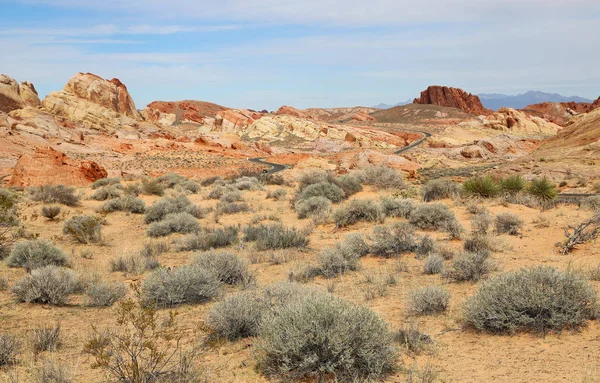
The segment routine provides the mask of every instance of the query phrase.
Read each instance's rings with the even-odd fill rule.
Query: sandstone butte
[[[431,104],[459,109],[467,113],[475,115],[488,115],[492,114],[492,110],[485,108],[482,104],[478,96],[470,94],[459,88],[454,88],[442,86],[429,86],[426,90],[422,92],[419,98],[414,99],[413,104]]]

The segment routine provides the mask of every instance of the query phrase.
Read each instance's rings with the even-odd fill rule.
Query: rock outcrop
[[[187,100],[168,102],[162,101],[155,101],[151,103],[142,111],[142,115],[146,121],[164,126],[171,126],[177,123],[190,124],[199,124],[212,123],[217,113],[228,109],[223,106],[207,102]]]
[[[275,112],[275,115],[280,116],[285,115],[294,117],[299,118],[309,118],[308,114],[302,111],[290,106],[285,106],[285,105],[281,107]]]
[[[18,161],[14,169],[9,185],[23,187],[30,186],[53,185],[60,184],[74,186],[84,186],[97,180],[108,176],[106,170],[95,162],[91,161],[79,161],[70,158],[63,153],[57,151],[48,146],[44,148],[37,148],[33,154],[24,154]]]
[[[512,135],[519,136],[552,136],[562,129],[560,126],[539,117],[533,117],[523,112],[508,108],[502,108],[488,116],[481,116],[466,122],[458,123],[459,127],[467,128],[475,130],[481,128],[491,129],[501,131],[508,132]]]
[[[254,112],[248,110],[232,109],[228,109],[217,113],[215,117],[214,130],[219,130],[225,132],[230,132],[234,133],[238,130],[246,128],[262,117],[262,113]]]
[[[14,110],[21,109],[27,106],[36,107],[40,106],[40,100],[33,84],[27,82],[23,82],[19,85],[17,81],[6,75],[0,74],[0,112],[8,113]]]
[[[414,104],[431,104],[459,109],[467,113],[477,115],[488,115],[493,114],[491,110],[485,108],[482,104],[478,96],[468,93],[461,89],[442,86],[429,86],[426,91],[421,92],[421,96],[413,101]]]
[[[522,110],[527,114],[545,119],[545,120],[561,126],[565,126],[570,121],[573,116],[584,113],[588,113],[600,107],[600,98],[592,103],[564,102],[546,102],[527,106]]]

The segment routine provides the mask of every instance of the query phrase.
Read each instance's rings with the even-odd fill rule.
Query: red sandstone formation
[[[491,110],[484,108],[478,96],[466,92],[458,88],[454,88],[438,86],[429,86],[425,91],[421,92],[421,96],[413,101],[414,104],[433,104],[448,107],[456,108],[468,113],[476,115],[488,115],[493,114]]]

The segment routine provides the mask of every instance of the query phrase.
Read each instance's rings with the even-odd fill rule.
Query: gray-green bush
[[[371,252],[375,255],[388,258],[395,257],[407,252],[412,252],[416,250],[418,246],[418,237],[413,226],[404,222],[400,222],[389,226],[375,226],[373,234],[373,242],[371,248]]]
[[[328,199],[321,196],[311,197],[307,199],[298,200],[294,205],[299,219],[312,218],[316,222],[320,223],[325,222],[331,213],[332,209],[332,202]]]
[[[363,183],[367,185],[371,185],[381,189],[402,189],[406,188],[403,175],[400,171],[383,165],[371,165],[360,171],[359,176]]]
[[[362,221],[373,222],[383,222],[385,215],[380,205],[369,199],[361,200],[356,199],[355,199],[334,211],[333,218],[337,228],[349,226]]]
[[[108,213],[112,212],[119,211],[129,212],[135,214],[144,214],[146,210],[146,206],[143,200],[132,195],[127,195],[112,199],[106,202],[98,209],[102,212]]]
[[[61,344],[60,333],[60,325],[56,324],[58,325],[52,326],[48,326],[48,325],[36,328],[31,331],[31,335],[33,346],[34,354],[38,354],[44,351],[52,352],[57,350]]]
[[[525,223],[516,215],[511,213],[503,213],[496,216],[494,224],[495,224],[495,231],[499,234],[519,235]]]
[[[94,192],[90,197],[93,200],[100,201],[104,201],[119,197],[122,195],[122,191],[120,185],[110,185],[101,187]]]
[[[96,243],[100,243],[102,240],[102,223],[99,218],[91,216],[75,216],[65,222],[62,233],[70,235],[77,241],[83,244]]]
[[[19,242],[15,245],[6,261],[9,267],[22,267],[29,271],[38,268],[51,265],[58,266],[69,267],[70,263],[68,257],[64,252],[49,241],[44,239],[35,239]]]
[[[17,357],[21,350],[21,342],[13,335],[9,333],[2,333],[0,336],[0,366],[4,366],[11,365],[17,362]]]
[[[474,281],[478,281],[488,274],[492,269],[493,265],[489,259],[488,253],[465,253],[455,258],[450,267],[445,269],[442,275],[444,278],[455,282]]]
[[[178,195],[180,196],[163,198],[158,201],[146,209],[144,220],[145,223],[150,223],[160,221],[170,214],[186,212],[192,205],[190,200],[186,196]]]
[[[444,267],[444,259],[441,255],[435,254],[430,254],[426,259],[424,264],[423,269],[424,274],[431,275],[437,274],[441,273]]]
[[[260,251],[291,248],[304,248],[309,244],[308,234],[296,228],[288,228],[279,223],[273,224],[261,224],[257,226],[249,226],[244,229],[245,240],[251,242],[256,241],[256,248]]]
[[[441,203],[433,203],[429,204],[423,204],[415,208],[410,215],[409,222],[413,225],[420,229],[427,230],[443,230],[449,233],[452,238],[460,238],[462,230],[462,228],[458,222],[454,213],[445,205]]]
[[[92,189],[97,189],[106,186],[119,184],[120,180],[117,178],[103,178],[93,182],[92,186],[91,184]]]
[[[88,285],[85,291],[85,299],[86,305],[96,307],[106,307],[111,306],[127,294],[127,288],[124,283],[117,282],[95,281]]]
[[[151,224],[147,231],[147,235],[151,237],[162,237],[173,233],[188,234],[196,232],[200,230],[200,225],[195,217],[188,213],[177,213],[168,215],[162,220]]]
[[[59,215],[61,211],[61,207],[59,206],[43,206],[41,210],[41,215],[46,218],[47,218],[52,221]]]
[[[352,175],[344,175],[336,178],[333,182],[344,191],[346,199],[347,198],[363,190],[362,184],[358,178]]]
[[[345,192],[341,188],[334,184],[326,182],[321,183],[313,184],[306,187],[296,195],[296,201],[304,200],[308,199],[312,197],[324,197],[332,202],[336,203],[340,202],[346,198]]]
[[[141,289],[141,297],[144,304],[148,306],[169,307],[184,304],[201,303],[212,299],[218,296],[221,290],[221,283],[215,274],[209,271],[195,266],[181,266],[172,269],[160,268],[156,270],[147,277],[142,284]]]
[[[30,303],[45,303],[53,305],[62,305],[66,304],[70,295],[78,292],[81,288],[81,284],[76,273],[69,269],[61,268],[54,266],[46,266],[46,267],[35,269],[31,273],[15,283],[12,289],[13,293],[19,301]]]
[[[422,188],[422,195],[425,202],[440,200],[448,198],[453,198],[459,195],[461,189],[459,185],[453,181],[448,179],[440,179],[427,182]]]
[[[176,241],[175,246],[178,251],[204,251],[212,249],[216,249],[226,247],[237,243],[239,228],[231,225],[223,228],[210,229],[206,229],[198,233],[188,235]]]
[[[447,289],[437,286],[429,286],[427,287],[421,288],[411,291],[409,295],[409,311],[414,315],[430,315],[439,313],[445,311],[448,307],[450,295]]]
[[[57,203],[69,206],[77,206],[80,201],[79,197],[75,193],[75,188],[59,185],[53,186],[51,185],[31,189],[31,199],[35,201],[40,201],[46,203]]]
[[[385,215],[389,217],[408,218],[416,206],[413,200],[404,198],[398,198],[382,197],[380,201],[382,207]]]
[[[193,261],[193,265],[207,270],[217,277],[220,282],[231,285],[238,285],[247,286],[255,282],[255,277],[249,270],[247,261],[232,253],[224,252],[220,252],[208,251],[210,252],[201,253],[196,256]]]

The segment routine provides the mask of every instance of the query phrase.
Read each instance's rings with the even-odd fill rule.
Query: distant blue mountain
[[[373,106],[373,108],[384,109],[389,109],[394,107],[399,106],[410,104],[411,104],[413,100],[408,100],[406,101],[391,105],[383,103]]]
[[[491,94],[479,94],[480,99],[485,108],[496,110],[502,107],[508,107],[516,109],[522,109],[527,106],[532,104],[536,104],[544,102],[592,102],[592,100],[587,99],[577,96],[566,97],[556,93],[548,93],[537,91],[529,91],[525,93],[517,95]]]

